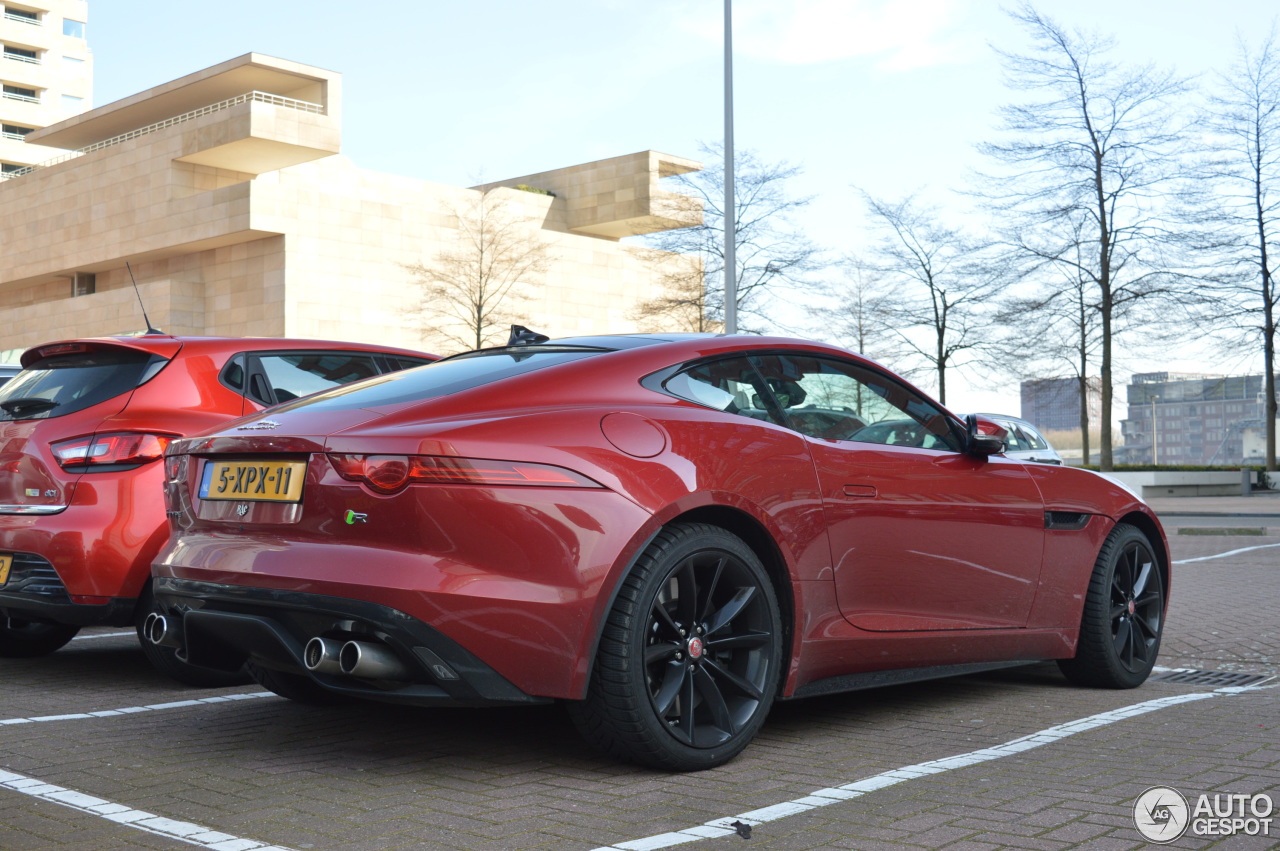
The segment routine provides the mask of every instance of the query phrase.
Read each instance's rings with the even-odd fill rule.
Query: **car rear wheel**
[[[1149,540],[1139,529],[1127,524],[1118,524],[1108,537],[1099,553],[1085,601],[1076,657],[1057,661],[1060,669],[1069,680],[1079,685],[1106,688],[1133,688],[1145,681],[1153,668],[1159,650],[1164,622],[1165,602],[1164,583],[1159,564]]]
[[[0,657],[9,658],[31,658],[51,654],[62,647],[78,634],[81,627],[51,622],[28,620],[0,615]]]
[[[596,747],[616,757],[663,770],[692,771],[720,766],[740,753],[757,733],[772,705],[782,666],[781,618],[774,588],[757,555],[740,539],[719,527],[703,524],[677,524],[660,531],[624,581],[604,627],[586,700],[569,705],[578,730]]]
[[[144,627],[147,615],[153,612],[160,613],[156,608],[149,583],[139,600],[136,610],[135,629],[144,655],[152,666],[170,678],[187,685],[204,688],[226,687],[247,684],[253,680],[245,671],[228,672],[192,665],[179,658],[175,648],[155,644],[147,638]]]

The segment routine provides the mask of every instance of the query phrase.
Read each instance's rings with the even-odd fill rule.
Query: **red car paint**
[[[716,410],[645,385],[645,379],[674,366],[733,353],[781,354],[832,359],[880,375],[905,397],[928,397],[869,360],[823,344],[770,337],[675,337],[496,380],[431,398],[342,409],[290,404],[272,411],[279,428],[266,434],[236,427],[171,445],[168,495],[174,533],[154,564],[161,601],[173,615],[200,608],[240,611],[231,596],[247,589],[305,594],[382,605],[444,634],[529,697],[580,699],[585,695],[602,626],[634,561],[659,530],[684,518],[726,527],[747,542],[770,570],[784,611],[786,637],[782,697],[825,691],[838,676],[893,669],[1070,657],[1076,645],[1081,609],[1100,547],[1117,522],[1134,524],[1149,537],[1168,588],[1168,546],[1157,517],[1140,499],[1109,480],[1089,472],[936,449],[871,445],[801,434],[782,425]],[[542,487],[425,483],[387,495],[338,475],[330,454],[497,459],[565,468],[600,486]],[[211,502],[197,496],[204,468],[217,459],[306,459],[306,480],[300,504]],[[1079,513],[1085,525],[1073,531],[1047,529],[1046,512]],[[979,419],[978,431],[999,435],[999,426]],[[962,423],[938,407],[948,428],[963,429]],[[268,605],[287,609],[286,596],[275,596]],[[232,655],[259,652],[247,642]]]
[[[203,338],[150,335],[61,341],[31,348],[21,358],[25,368],[37,367],[41,359],[62,352],[69,356],[92,354],[154,356],[156,372],[147,380],[73,413],[42,418],[47,409],[16,409],[8,421],[0,421],[0,554],[17,558],[7,583],[0,583],[0,615],[19,621],[47,621],[72,625],[133,623],[135,602],[149,579],[151,562],[169,535],[163,504],[163,466],[160,460],[95,469],[68,467],[54,453],[66,441],[104,435],[145,433],[170,439],[200,432],[266,407],[244,390],[236,390],[219,379],[233,355],[269,353],[393,356],[398,364],[433,362],[435,356],[403,349],[339,342],[269,338]],[[19,583],[21,560],[46,563],[50,576],[40,589]],[[0,404],[14,396],[25,372],[0,390]],[[377,371],[389,371],[391,363],[379,360]]]

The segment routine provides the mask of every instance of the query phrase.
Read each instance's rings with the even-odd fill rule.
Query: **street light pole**
[[[724,322],[726,334],[737,334],[736,239],[736,210],[734,190],[733,92],[732,87],[732,29],[731,0],[724,0],[724,183],[725,190],[724,207]]]

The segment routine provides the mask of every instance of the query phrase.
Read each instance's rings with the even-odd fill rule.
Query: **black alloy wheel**
[[[574,718],[588,739],[612,755],[652,767],[678,771],[701,770],[723,764],[741,752],[758,731],[773,701],[782,665],[780,613],[772,583],[755,553],[733,534],[706,524],[677,524],[662,531],[643,554],[624,583],[604,630],[587,700],[573,707]]]
[[[1077,654],[1073,659],[1059,660],[1059,667],[1071,681],[1081,685],[1111,688],[1134,688],[1147,679],[1158,656],[1164,622],[1166,597],[1161,567],[1148,538],[1138,528],[1120,523],[1109,535],[1098,556],[1084,607]]]

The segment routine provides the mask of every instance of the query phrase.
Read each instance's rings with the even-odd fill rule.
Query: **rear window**
[[[53,356],[39,360],[0,387],[0,421],[49,419],[79,411],[131,391],[156,373],[167,361],[163,358],[149,353],[123,349],[115,349]]]
[[[609,350],[596,348],[564,347],[530,347],[526,349],[506,349],[468,354],[432,363],[416,369],[388,374],[337,388],[275,408],[280,412],[309,408],[324,410],[345,410],[380,407],[436,398],[546,368],[583,359]]]

